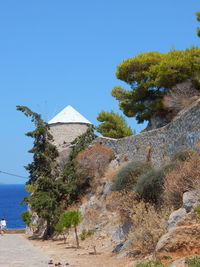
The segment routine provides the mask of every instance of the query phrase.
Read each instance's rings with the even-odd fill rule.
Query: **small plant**
[[[156,245],[161,236],[165,233],[167,225],[167,221],[171,213],[171,209],[167,207],[161,207],[160,209],[156,209],[154,205],[141,201],[136,205],[134,207],[134,213],[131,218],[133,223],[133,226],[129,234],[128,239],[132,240],[133,244],[135,244],[140,251],[141,251],[141,255],[147,255],[151,253],[155,250]]]
[[[192,258],[186,258],[186,262],[188,265],[188,267],[199,267],[200,265],[200,256],[196,256]]]
[[[83,229],[80,235],[80,239],[83,240],[84,240],[88,237],[89,237],[95,233],[95,230],[89,229],[88,230],[84,229],[84,231]]]
[[[56,225],[55,227],[55,231],[57,235],[63,235],[64,244],[65,242],[66,244],[67,235],[69,231],[69,227],[70,228],[67,224],[67,226],[63,224],[63,223],[59,221]]]
[[[189,191],[194,190],[198,188],[200,188],[200,174],[199,153],[200,152],[192,154],[190,159],[183,162],[179,162],[176,167],[166,175],[164,185],[164,189],[163,196],[165,203],[169,205],[174,207],[176,209],[180,208],[182,205],[182,201],[183,193]]]
[[[74,227],[75,234],[77,246],[78,249],[79,247],[79,241],[77,231],[77,227],[79,223],[83,220],[83,218],[80,212],[81,211],[75,210],[70,210],[65,212],[60,215],[59,224],[58,222],[57,229],[60,231],[67,231],[72,227]]]
[[[99,144],[95,144],[90,147],[82,151],[77,155],[76,160],[76,169],[77,171],[81,176],[83,180],[86,179],[91,178],[98,177],[103,175],[106,168],[112,159],[114,159],[114,151],[110,148]]]
[[[32,221],[32,217],[29,211],[24,211],[26,212],[22,212],[21,215],[22,220],[23,220],[28,227],[29,227]]]
[[[115,181],[114,190],[118,191],[121,190],[126,189],[133,190],[135,185],[136,185],[138,177],[145,173],[150,169],[150,165],[146,163],[138,161],[131,161],[119,169],[118,173],[116,174]]]
[[[163,264],[157,259],[156,260],[152,260],[147,262],[141,262],[136,264],[135,267],[167,267],[167,265]]]
[[[194,154],[194,150],[190,149],[183,149],[178,151],[173,155],[172,160],[175,161],[183,162],[188,160],[192,158],[190,157]]]
[[[195,207],[194,211],[195,210],[197,214],[197,218],[200,219],[200,205],[199,205],[196,207]]]
[[[153,168],[149,171],[143,175],[139,177],[136,186],[135,190],[140,196],[143,200],[147,202],[151,202],[155,204],[159,204],[161,200],[161,195],[163,191],[163,187],[165,175],[176,166],[175,163],[169,163],[157,169],[158,168]]]

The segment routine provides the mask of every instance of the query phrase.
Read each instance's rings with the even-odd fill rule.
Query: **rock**
[[[105,196],[109,194],[113,191],[113,183],[109,181],[105,184],[103,193]]]
[[[123,247],[123,243],[119,243],[121,244],[117,244],[116,247],[115,245],[112,251],[112,253],[116,253],[120,251],[121,251],[122,247]]]
[[[168,221],[168,228],[167,230],[169,231],[175,226],[178,221],[184,217],[187,213],[185,209],[183,208],[181,208],[177,210],[172,213],[171,214]]]
[[[173,260],[182,257],[188,256],[192,256],[198,254],[200,254],[200,221],[197,217],[195,212],[193,211],[184,216],[179,222],[177,222],[176,226],[172,228],[169,232],[162,236],[157,244],[155,252],[156,252],[156,257],[160,258],[161,260],[164,259]]]
[[[111,241],[119,243],[120,242],[124,242],[131,227],[132,227],[132,223],[131,223],[128,221],[127,221],[122,224],[114,228],[114,234],[112,236]]]
[[[121,259],[127,257],[131,258],[132,256],[132,258],[137,257],[141,254],[141,251],[137,249],[133,250],[131,250],[125,251],[116,256],[116,259]]]
[[[123,246],[121,250],[125,250],[130,249],[133,247],[133,242],[130,240],[126,240],[124,244],[123,245]]]
[[[187,266],[185,262],[185,258],[181,258],[179,259],[178,259],[173,262],[168,266],[170,267],[186,267]]]
[[[187,213],[191,211],[192,209],[193,208],[197,206],[199,203],[200,205],[200,189],[196,190],[190,191],[189,192],[185,192],[183,195],[183,207],[186,211]]]

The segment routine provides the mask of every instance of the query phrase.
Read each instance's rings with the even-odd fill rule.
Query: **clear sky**
[[[23,166],[31,161],[31,155],[27,152],[31,147],[31,139],[23,135],[33,127],[30,120],[16,110],[16,105],[26,105],[34,111],[42,114],[45,120],[49,120],[67,105],[72,106],[93,123],[97,125],[96,117],[101,110],[119,112],[117,101],[110,94],[112,88],[116,85],[127,86],[115,78],[116,66],[128,57],[132,57],[141,52],[151,51],[168,52],[171,48],[184,49],[193,45],[198,46],[200,41],[195,32],[198,25],[195,15],[196,11],[200,10],[200,0],[170,0],[166,1],[156,0],[44,0],[0,0],[0,93],[1,98],[0,111],[1,126],[0,135],[0,170],[18,174],[28,176]],[[23,183],[25,180],[0,174],[0,183]],[[134,119],[129,119],[128,123],[139,132],[145,125],[137,125]]]

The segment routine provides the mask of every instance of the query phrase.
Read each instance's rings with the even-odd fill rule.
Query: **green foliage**
[[[113,111],[109,112],[102,111],[99,115],[98,114],[97,120],[103,123],[97,127],[97,131],[101,133],[104,136],[114,138],[122,138],[128,136],[133,135],[133,133],[132,129],[128,126],[126,121],[124,117],[118,114]]]
[[[61,224],[62,224],[66,227],[71,228],[69,227],[74,227],[78,226],[78,225],[83,219],[82,215],[81,215],[80,211],[76,210],[69,210],[71,211],[67,211],[61,214],[60,219]]]
[[[30,205],[32,210],[41,218],[45,219],[47,223],[47,226],[44,238],[50,237],[54,231],[55,226],[59,219],[60,215],[69,204],[76,199],[80,189],[78,177],[75,171],[75,156],[90,143],[95,137],[93,132],[93,128],[89,128],[86,133],[79,137],[72,143],[73,147],[70,155],[70,159],[65,168],[63,175],[59,176],[56,159],[58,155],[56,147],[52,144],[53,138],[49,131],[49,127],[47,123],[43,121],[40,115],[31,111],[30,109],[24,106],[17,106],[17,110],[22,111],[27,117],[31,117],[32,122],[35,124],[35,130],[26,134],[28,136],[34,138],[33,147],[29,152],[33,154],[33,162],[25,167],[29,172],[29,176],[30,178],[28,182],[27,189],[32,194],[24,198],[24,202]]]
[[[135,267],[167,267],[167,265],[163,264],[157,259],[156,260],[152,260],[147,262],[143,262],[137,263]]]
[[[83,240],[84,240],[88,237],[89,237],[95,233],[95,230],[89,229],[88,230],[84,229],[84,231],[83,229],[80,235],[80,239]]]
[[[153,168],[143,175],[141,175],[138,179],[135,190],[140,196],[144,201],[153,203],[154,204],[159,204],[161,200],[161,195],[163,191],[163,187],[165,175],[177,165],[174,163],[170,163],[158,168]]]
[[[195,207],[194,211],[195,210],[197,214],[197,216],[200,220],[200,205],[196,207]]]
[[[62,206],[62,202],[65,198],[67,193],[65,186],[59,178],[58,180],[58,170],[56,160],[58,153],[56,147],[52,144],[53,138],[49,131],[49,127],[47,123],[43,121],[40,115],[31,111],[30,109],[24,106],[17,106],[17,110],[22,111],[27,117],[31,117],[31,121],[35,123],[35,128],[32,132],[28,132],[26,135],[34,139],[33,148],[29,152],[33,154],[33,161],[25,167],[29,172],[29,176],[30,178],[28,182],[27,188],[32,194],[24,198],[24,202],[30,205],[32,211],[36,212],[39,217],[45,219],[47,223],[47,226],[45,234],[45,238],[49,237],[53,232],[55,223],[58,221],[59,215],[63,208]]]
[[[200,11],[197,11],[196,13],[197,21],[199,21],[200,23]],[[197,30],[197,34],[200,38],[200,28],[198,26]]]
[[[22,212],[21,215],[22,220],[24,221],[27,226],[30,226],[32,219],[32,217],[30,213],[28,212],[30,211],[24,211],[26,212]]]
[[[37,185],[35,184],[36,185],[31,184],[27,184],[25,188],[28,193],[34,193],[37,189]]]
[[[188,265],[188,267],[199,267],[200,265],[200,256],[196,256],[192,258],[186,258],[186,260],[185,260]]]
[[[76,210],[69,210],[71,211],[67,211],[61,214],[60,217],[59,222],[57,227],[62,231],[70,229],[72,227],[74,227],[76,239],[77,245],[78,248],[79,246],[79,242],[77,232],[77,227],[79,224],[83,219],[82,215],[81,215],[80,211]]]
[[[172,161],[176,161],[183,162],[189,160],[194,153],[195,151],[191,149],[183,149],[178,151],[173,155],[172,160]]]
[[[36,129],[31,132],[26,133],[27,136],[32,138],[34,139],[33,148],[28,151],[33,154],[33,162],[25,167],[29,172],[29,179],[28,183],[31,184],[35,182],[40,178],[45,177],[49,177],[49,178],[53,176],[52,171],[53,169],[55,174],[55,172],[57,167],[56,163],[56,159],[58,156],[58,152],[55,146],[52,144],[53,138],[49,131],[49,127],[47,123],[43,121],[40,115],[31,111],[28,107],[22,106],[17,106],[17,110],[22,111],[27,117],[31,117],[31,121],[34,122]]]
[[[121,190],[125,189],[129,190],[133,190],[137,182],[138,177],[145,173],[150,169],[150,165],[148,163],[144,163],[139,161],[132,161],[120,168],[120,169],[116,175],[115,179],[114,190]]]
[[[65,184],[67,189],[68,195],[68,196],[66,200],[70,205],[73,201],[76,201],[80,192],[85,187],[89,185],[85,184],[82,184],[81,181],[80,176],[81,175],[76,172],[76,158],[79,152],[87,148],[90,144],[96,137],[93,126],[90,126],[85,133],[75,139],[72,143],[72,150],[69,157],[69,160],[65,166],[64,170],[61,176],[62,180]]]
[[[127,90],[119,86],[113,87],[112,94],[119,102],[119,106],[126,116],[131,117],[135,116],[137,121],[140,123],[144,122],[145,120],[149,121],[155,115],[166,117],[167,112],[163,107],[162,100],[168,89],[180,83],[190,80],[196,89],[200,89],[199,78],[200,67],[199,63],[200,57],[200,48],[194,47],[184,50],[173,50],[167,53],[149,52],[142,53],[132,58],[127,59],[122,62],[122,64],[118,65],[116,74],[117,78],[125,82],[130,85],[131,90]]]

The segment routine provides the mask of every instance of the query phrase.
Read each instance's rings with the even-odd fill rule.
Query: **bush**
[[[175,115],[181,110],[187,107],[196,100],[197,100],[200,93],[199,94],[199,90],[195,89],[190,81],[186,81],[178,84],[168,90],[167,94],[164,96],[163,100],[163,104],[166,109],[173,111],[174,115]]]
[[[141,262],[136,264],[135,267],[164,267],[167,265],[162,264],[157,258],[156,260],[152,260],[147,262]]]
[[[76,160],[76,168],[77,172],[81,175],[82,180],[89,178],[97,177],[103,175],[106,168],[112,159],[114,159],[114,151],[110,148],[99,144],[95,144],[85,150],[82,151],[77,155]]]
[[[186,258],[186,262],[188,265],[188,267],[199,267],[200,265],[200,256],[196,256],[192,258]]]
[[[183,162],[191,159],[192,155],[196,152],[194,150],[190,149],[183,149],[178,151],[173,155],[172,160],[172,161],[176,161]]]
[[[141,251],[141,255],[143,256],[153,252],[155,249],[157,243],[161,236],[165,233],[167,225],[167,221],[171,211],[172,210],[167,207],[161,207],[161,209],[157,210],[152,204],[141,201],[141,202],[134,206],[133,211],[134,209],[134,213],[132,216],[133,226],[128,238],[132,241],[135,247]]]
[[[28,227],[29,227],[32,221],[32,217],[29,211],[24,211],[26,212],[22,212],[21,215],[22,220],[23,220]]]
[[[95,230],[87,229],[89,230],[84,229],[84,231],[83,229],[80,235],[80,239],[83,240],[84,240],[88,237],[89,237],[95,233]]]
[[[127,164],[120,168],[115,178],[115,181],[114,190],[118,191],[121,190],[126,189],[133,190],[135,185],[136,185],[138,177],[143,174],[147,172],[150,168],[150,166],[148,163],[144,163],[139,161],[130,161],[132,162],[128,162]]]
[[[181,207],[182,205],[182,197],[184,192],[190,191],[195,189],[200,188],[200,170],[199,157],[199,153],[196,153],[190,156],[192,157],[187,161],[178,164],[175,169],[167,173],[164,184],[164,196],[163,196],[165,203],[170,205],[177,209]]]
[[[159,204],[161,200],[161,195],[163,191],[163,187],[165,175],[172,169],[176,166],[175,163],[169,163],[157,169],[153,168],[149,171],[143,175],[139,177],[136,186],[135,190],[140,196],[143,200],[147,202],[151,202],[155,204]]]

